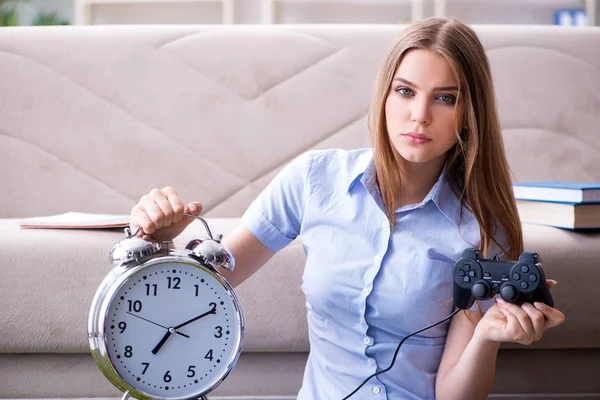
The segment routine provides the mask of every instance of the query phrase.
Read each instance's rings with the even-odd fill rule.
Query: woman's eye
[[[452,104],[453,104],[456,102],[456,98],[454,96],[448,95],[442,95],[438,96],[438,99],[445,103]]]
[[[395,90],[403,96],[408,96],[412,95],[412,90],[409,89],[404,87],[400,87]]]

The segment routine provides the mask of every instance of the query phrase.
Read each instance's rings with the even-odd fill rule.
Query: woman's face
[[[462,125],[463,107],[457,102],[458,90],[458,83],[446,59],[442,56],[429,50],[415,49],[406,52],[396,71],[385,104],[386,125],[392,146],[403,159],[411,163],[442,163],[448,150],[457,143],[456,128]]]

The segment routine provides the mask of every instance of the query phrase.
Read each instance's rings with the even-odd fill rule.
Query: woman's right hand
[[[176,191],[170,187],[166,187],[162,189],[154,189],[142,197],[137,205],[135,205],[131,211],[130,229],[133,234],[140,226],[144,234],[151,237],[157,241],[168,241],[172,240],[180,234],[190,223],[194,221],[194,217],[184,216],[184,212],[194,215],[199,215],[203,208],[201,202],[192,202],[185,205]]]

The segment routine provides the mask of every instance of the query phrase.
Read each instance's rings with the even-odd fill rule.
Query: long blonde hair
[[[452,19],[430,18],[415,23],[406,28],[390,48],[379,71],[369,114],[369,129],[374,150],[374,160],[379,187],[390,223],[395,224],[395,211],[399,205],[401,174],[386,127],[385,104],[395,72],[406,52],[412,49],[427,49],[445,57],[459,82],[459,95],[463,104],[463,127],[456,127],[458,142],[447,154],[446,169],[450,185],[460,201],[462,207],[471,211],[479,223],[480,231],[480,249],[484,255],[488,254],[494,242],[513,260],[517,259],[523,250],[522,232],[512,188],[511,174],[506,157],[496,105],[490,66],[483,46],[472,29],[461,22]],[[509,250],[496,240],[498,228],[502,229],[508,241]]]

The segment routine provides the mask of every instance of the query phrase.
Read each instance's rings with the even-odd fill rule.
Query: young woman
[[[305,292],[311,350],[298,400],[342,399],[360,385],[366,377],[389,366],[399,341],[409,334],[447,317],[454,309],[452,298],[452,267],[466,247],[478,247],[486,257],[498,255],[515,261],[523,251],[523,241],[498,119],[490,69],[482,44],[470,28],[456,20],[428,19],[409,26],[391,46],[378,75],[368,122],[373,148],[350,151],[335,150],[307,152],[285,167],[244,213],[243,224],[223,240],[236,259],[236,270],[226,278],[235,286],[250,276],[281,249],[299,235],[308,255],[301,289]],[[547,329],[564,322],[563,313],[542,303],[515,305],[497,299],[457,313],[449,323],[443,323],[406,340],[392,369],[371,379],[352,396],[357,399],[485,399],[494,381],[496,355],[501,341],[529,344],[540,339]],[[173,239],[194,219],[183,215],[185,211],[197,216],[203,208],[199,202],[184,204],[173,188],[154,189],[132,209],[132,229],[139,227],[156,239]]]

